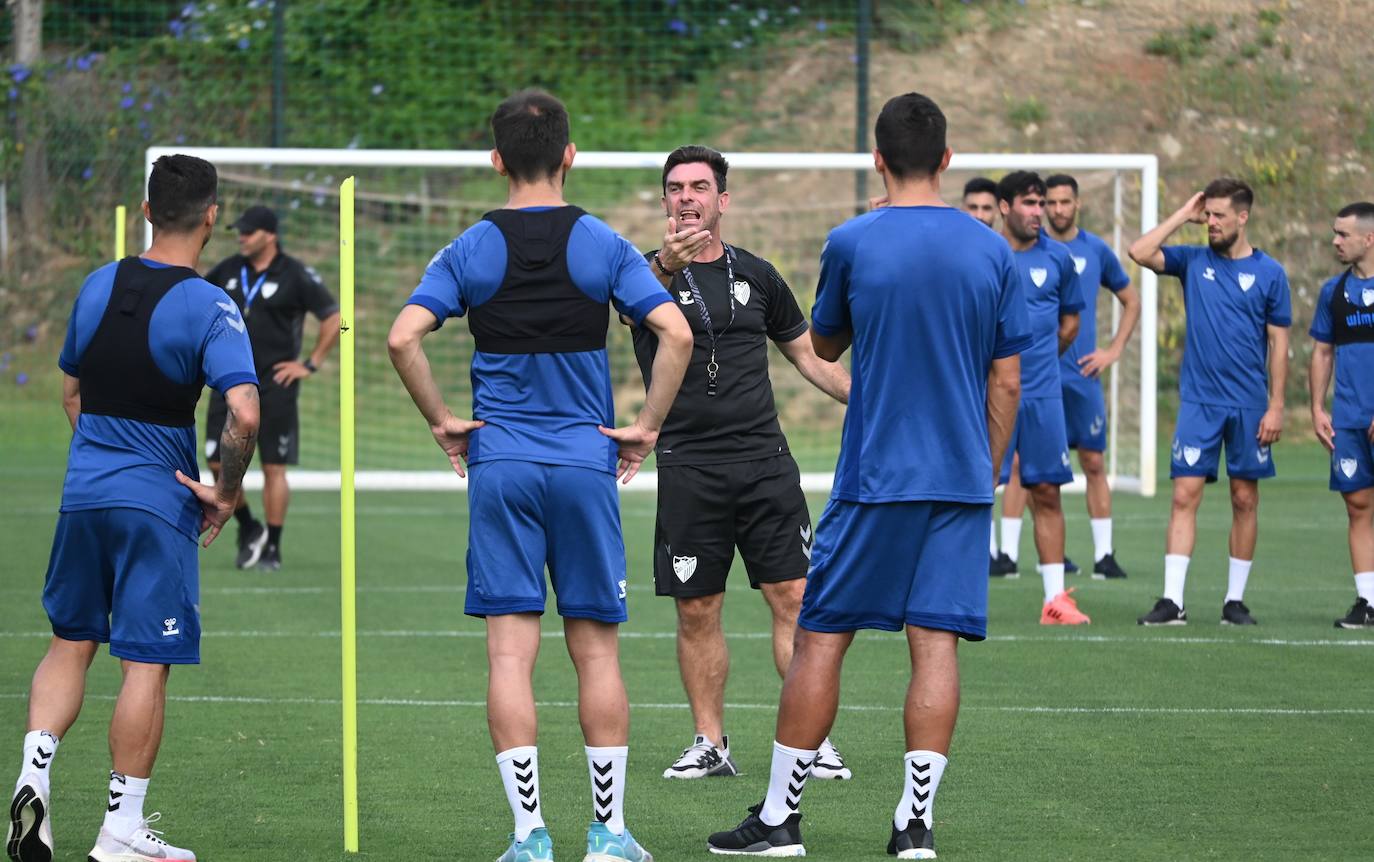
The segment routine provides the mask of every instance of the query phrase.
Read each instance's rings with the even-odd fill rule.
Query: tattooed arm
[[[219,448],[220,469],[217,483],[213,486],[205,485],[190,478],[178,471],[176,475],[179,482],[192,490],[201,506],[203,515],[201,529],[208,532],[203,545],[208,548],[232,514],[238,498],[242,480],[253,454],[259,426],[259,393],[255,384],[239,384],[224,392],[228,413]]]

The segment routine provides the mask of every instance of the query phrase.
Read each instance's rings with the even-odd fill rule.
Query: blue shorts
[[[589,468],[500,459],[471,465],[468,489],[470,516],[465,613],[477,617],[544,611],[548,596],[544,572],[547,564],[560,616],[616,623],[626,622],[626,561],[614,475]]]
[[[1258,441],[1259,425],[1266,410],[1201,404],[1184,400],[1180,405],[1171,453],[1171,478],[1204,476],[1209,483],[1217,480],[1221,448],[1225,444],[1227,473],[1232,478],[1255,480],[1273,477],[1276,473],[1269,446],[1261,446]]]
[[[1335,433],[1335,449],[1332,455],[1330,482],[1330,490],[1348,493],[1374,487],[1374,444],[1370,443],[1366,429],[1352,429],[1336,428]]]
[[[969,640],[984,640],[987,627],[987,540],[991,522],[991,505],[932,501],[865,504],[831,499],[820,517],[798,624],[804,629],[820,632],[846,632],[864,629],[899,631],[906,625],[951,631]]]
[[[1019,475],[1023,486],[1042,484],[1064,485],[1072,482],[1073,476],[1069,458],[1062,401],[1059,397],[1022,398],[1013,432],[1002,467],[999,484],[1005,484],[1010,480],[1013,454],[1019,455]]]
[[[196,542],[171,524],[146,511],[126,508],[69,511],[59,516],[44,587],[43,604],[55,635],[65,640],[109,643],[113,657],[152,664],[198,664],[200,639],[198,558]]]
[[[1079,377],[1074,380],[1065,380],[1062,390],[1066,435],[1069,448],[1098,452],[1105,452],[1107,445],[1106,407],[1100,379]]]

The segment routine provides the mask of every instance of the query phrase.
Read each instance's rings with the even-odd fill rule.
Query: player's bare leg
[[[780,676],[784,678],[792,659],[798,618],[805,589],[805,579],[800,578],[781,582],[760,584],[761,591],[772,612],[772,638],[774,658]],[[847,780],[852,778],[852,772],[845,763],[842,755],[827,735],[821,744],[812,773],[813,778]]]
[[[678,621],[677,638],[677,656],[682,680],[695,725],[696,733],[718,745],[723,744],[723,700],[729,669],[729,654],[722,627],[722,611],[724,592],[711,595],[676,599]]]
[[[100,645],[93,641],[70,641],[54,636],[45,655],[34,672],[30,692],[28,715],[28,731],[46,731],[61,739],[75,722],[82,708],[87,672]]]
[[[1086,624],[1091,620],[1078,609],[1076,603],[1064,586],[1064,556],[1065,524],[1059,486],[1051,483],[1039,483],[1029,487],[1034,533],[1044,591],[1041,624],[1068,625]]]
[[[1187,617],[1183,597],[1189,563],[1195,545],[1197,514],[1202,501],[1205,478],[1200,475],[1174,478],[1170,514],[1166,536],[1165,577],[1164,593],[1149,613],[1137,618],[1140,625],[1186,625]]]
[[[1230,555],[1228,577],[1228,587],[1222,611],[1223,624],[1254,625],[1255,621],[1243,601],[1245,589],[1252,564],[1257,543],[1259,494],[1257,480],[1235,478],[1231,477],[1230,484],[1233,520],[1230,538]]]
[[[1356,491],[1343,493],[1349,522],[1349,550],[1356,584],[1357,596],[1355,603],[1345,616],[1335,621],[1335,627],[1347,629],[1362,629],[1374,627],[1374,608],[1370,600],[1374,595],[1374,488],[1366,488]]]

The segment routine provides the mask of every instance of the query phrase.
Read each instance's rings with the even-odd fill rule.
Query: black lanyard
[[[729,246],[722,243],[726,267],[727,292],[730,306],[730,320],[718,336],[715,332],[711,317],[705,300],[690,269],[690,265],[683,268],[682,273],[695,303],[698,309],[710,343],[710,355],[707,365],[707,396],[714,397],[716,393],[719,366],[716,360],[716,348],[719,337],[727,333],[735,321],[736,310],[734,290],[734,278],[732,260],[732,251]]]

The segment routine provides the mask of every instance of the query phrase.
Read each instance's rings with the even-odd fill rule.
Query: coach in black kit
[[[275,570],[281,567],[280,542],[290,495],[285,466],[298,463],[299,429],[297,402],[300,381],[316,372],[339,338],[339,306],[314,269],[279,250],[277,214],[265,206],[251,206],[232,226],[237,230],[240,253],[223,260],[206,275],[206,280],[222,288],[240,309],[248,330],[260,383],[261,415],[258,454],[264,475],[263,503],[266,526],[254,519],[244,497],[234,514],[239,525],[237,567]],[[206,423],[206,459],[211,470],[218,476],[219,461],[216,449],[225,415],[225,401],[212,393]],[[318,337],[310,354],[300,360],[305,313],[309,312],[320,321]]]
[[[723,724],[723,703],[729,657],[720,622],[727,574],[738,546],[752,587],[761,591],[772,612],[774,660],[780,675],[787,669],[813,540],[812,527],[798,469],[779,426],[769,374],[768,345],[770,338],[808,381],[841,402],[847,402],[850,380],[842,365],[819,361],[807,335],[808,325],[788,285],[769,262],[721,240],[719,224],[728,204],[726,159],[710,148],[684,145],[669,155],[663,171],[663,199],[669,222],[662,248],[647,257],[691,325],[696,340],[691,363],[656,446],[659,484],[654,568],[657,594],[676,598],[679,665],[696,726],[695,742],[664,773],[664,778],[695,778],[736,774]],[[654,334],[637,327],[632,334],[637,359],[647,384],[657,344]],[[849,778],[841,757],[828,742],[817,757],[817,777]]]

